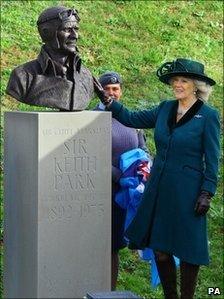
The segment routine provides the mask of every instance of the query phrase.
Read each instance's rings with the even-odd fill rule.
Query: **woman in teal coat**
[[[220,125],[217,111],[205,104],[211,89],[216,82],[205,75],[203,63],[181,58],[171,62],[167,62],[160,67],[157,72],[160,81],[171,85],[176,100],[164,101],[154,109],[135,112],[130,112],[121,104],[103,94],[99,85],[95,81],[95,87],[101,100],[107,105],[107,109],[112,111],[114,117],[126,126],[138,128],[155,128],[154,137],[157,151],[150,177],[143,196],[142,201],[136,216],[126,232],[127,237],[130,241],[129,247],[139,249],[149,247],[154,250],[158,270],[164,293],[165,298],[178,298],[176,278],[176,270],[173,255],[180,259],[181,284],[181,299],[193,299],[199,266],[209,264],[206,222],[206,214],[209,208],[211,199],[216,190],[219,153],[219,135]]]

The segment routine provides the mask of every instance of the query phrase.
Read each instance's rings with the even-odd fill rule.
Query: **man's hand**
[[[201,191],[201,193],[198,198],[196,203],[195,210],[196,215],[200,216],[204,216],[208,211],[210,207],[211,197],[212,197],[210,193],[206,191]]]
[[[94,89],[97,95],[103,104],[107,106],[111,103],[112,103],[113,99],[107,95],[99,81],[93,76]]]

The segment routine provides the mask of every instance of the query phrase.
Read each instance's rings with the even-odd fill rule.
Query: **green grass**
[[[1,1],[1,84],[2,112],[10,110],[33,110],[38,108],[19,103],[5,95],[5,90],[10,73],[15,66],[35,58],[39,51],[41,43],[35,23],[40,12],[47,7],[60,4],[70,7],[77,7],[81,17],[79,47],[82,58],[87,67],[97,76],[106,70],[115,70],[122,75],[124,82],[124,92],[123,101],[130,109],[139,109],[151,107],[164,98],[169,98],[171,94],[169,88],[158,81],[155,74],[156,69],[164,62],[179,57],[186,57],[201,61],[206,64],[206,72],[217,82],[210,100],[211,105],[222,111],[223,87],[223,1],[78,1],[8,1]],[[220,181],[217,193],[212,203],[212,208],[208,217],[210,241],[211,263],[209,267],[202,267],[199,277],[199,283],[196,293],[196,298],[214,298],[207,295],[207,288],[211,286],[221,287],[222,295],[216,298],[223,298],[223,213],[221,180],[222,174],[220,169]],[[154,290],[150,286],[150,273],[148,264],[139,260],[137,254],[126,249],[121,252],[121,263],[118,288],[130,290],[146,298],[162,298],[162,291],[160,287]],[[147,143],[152,153],[155,153],[152,131],[146,130]],[[97,103],[96,99],[89,104],[89,110]],[[2,203],[0,212],[3,219]],[[3,126],[3,116],[0,124]],[[2,282],[0,286],[2,292]]]

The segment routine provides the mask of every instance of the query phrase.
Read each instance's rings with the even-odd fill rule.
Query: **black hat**
[[[54,6],[56,7],[51,7],[46,9],[40,14],[38,19],[37,22],[38,27],[44,23],[46,23],[55,20],[59,20],[62,22],[74,21],[79,22],[80,20],[80,18],[76,9],[69,9],[63,6]]]
[[[181,75],[185,77],[189,77],[193,79],[197,79],[205,82],[210,85],[215,85],[216,83],[214,80],[206,76],[204,72],[204,66],[202,63],[187,59],[179,58],[171,62],[167,62],[162,65],[157,71],[157,77],[158,75],[160,81],[166,84],[170,84],[170,79],[174,76]]]
[[[121,84],[122,82],[122,80],[119,74],[115,72],[111,71],[108,71],[106,72],[102,75],[99,77],[99,82],[101,83],[102,87],[103,87],[109,84]]]

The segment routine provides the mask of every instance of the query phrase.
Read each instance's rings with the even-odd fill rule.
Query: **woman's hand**
[[[195,208],[195,212],[197,216],[204,216],[208,211],[210,207],[211,197],[212,197],[210,193],[206,191],[201,191],[201,193],[198,198],[197,201]]]
[[[112,102],[113,100],[113,98],[112,98],[106,94],[106,93],[98,80],[93,75],[93,79],[94,87],[95,92],[103,104],[108,107]]]

